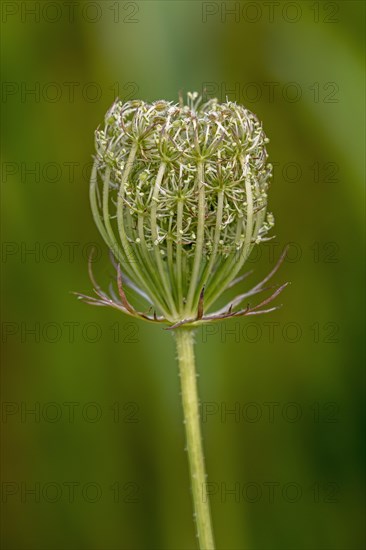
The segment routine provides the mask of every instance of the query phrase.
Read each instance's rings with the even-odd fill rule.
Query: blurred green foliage
[[[218,548],[228,550],[357,550],[364,547],[363,514],[363,307],[364,121],[364,4],[360,2],[231,2],[159,1],[105,2],[2,2],[2,71],[3,401],[3,547],[12,550],[91,550],[134,549],[183,550],[196,548],[174,346],[171,335],[153,326],[133,322],[112,310],[81,305],[69,291],[90,291],[86,260],[93,242],[100,255],[94,268],[100,281],[107,287],[112,272],[107,253],[92,220],[88,200],[88,177],[93,149],[93,134],[115,96],[177,100],[178,91],[199,90],[243,103],[260,117],[271,140],[269,151],[276,170],[269,204],[276,217],[275,240],[261,246],[261,254],[250,260],[253,284],[270,268],[285,242],[292,241],[291,256],[275,279],[294,283],[282,296],[283,308],[270,316],[233,321],[197,333],[197,354],[209,488]]]

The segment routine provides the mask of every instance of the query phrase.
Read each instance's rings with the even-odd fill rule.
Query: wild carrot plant
[[[195,517],[200,549],[214,550],[214,540],[208,500],[202,497],[206,477],[200,425],[194,354],[194,331],[200,324],[218,322],[225,319],[268,313],[276,309],[271,303],[286,285],[272,286],[268,297],[254,304],[248,303],[250,298],[268,289],[266,285],[284,259],[285,251],[269,275],[254,287],[239,294],[217,310],[212,308],[225,291],[241,283],[246,276],[241,271],[253,248],[268,239],[267,234],[274,224],[273,215],[267,212],[267,195],[272,173],[266,149],[268,140],[257,117],[245,108],[233,102],[219,103],[215,98],[203,103],[197,93],[189,93],[186,105],[182,100],[177,104],[162,100],[149,104],[139,100],[126,102],[116,101],[106,115],[104,128],[97,130],[95,135],[96,151],[90,186],[90,199],[93,216],[100,233],[111,252],[116,270],[115,284],[106,293],[96,282],[90,269],[95,296],[78,295],[89,304],[114,307],[127,315],[159,324],[173,333],[176,341]],[[140,311],[135,305],[137,296],[147,304]],[[125,291],[129,288],[129,300]]]

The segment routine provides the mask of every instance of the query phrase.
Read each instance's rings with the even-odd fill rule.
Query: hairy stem
[[[214,550],[214,543],[208,496],[205,491],[206,481],[203,448],[200,428],[199,405],[196,381],[196,376],[194,352],[194,338],[193,331],[185,328],[179,328],[175,332],[180,374],[181,389],[187,444],[193,500],[199,545],[201,550]]]

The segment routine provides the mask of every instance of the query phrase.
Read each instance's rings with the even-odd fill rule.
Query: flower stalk
[[[174,332],[176,342],[179,367],[184,420],[189,461],[191,484],[197,534],[200,550],[214,550],[215,546],[211,518],[209,501],[205,491],[206,483],[206,477],[204,456],[200,425],[199,402],[197,389],[194,350],[194,331],[181,327]]]

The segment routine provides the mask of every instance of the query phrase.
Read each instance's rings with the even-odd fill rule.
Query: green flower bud
[[[164,320],[173,325],[222,318],[224,314],[204,316],[203,305],[206,311],[228,287],[233,284],[255,245],[263,241],[274,224],[273,214],[266,214],[268,188],[272,173],[266,148],[268,140],[257,117],[245,108],[232,102],[220,103],[214,98],[203,104],[197,93],[188,94],[188,105],[159,101],[149,104],[142,101],[116,102],[106,115],[104,129],[96,130],[96,152],[90,190],[92,210],[99,231],[119,264],[119,299],[111,300],[103,293],[102,298],[114,303],[106,303],[151,320]],[[152,304],[155,315],[138,314],[126,300],[122,282],[132,287]],[[238,315],[230,309],[224,316]]]

